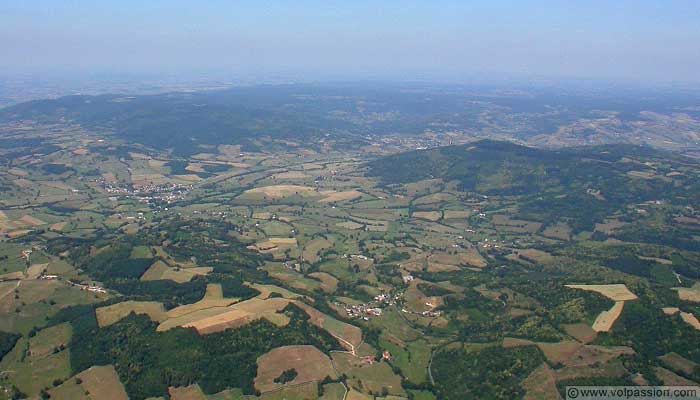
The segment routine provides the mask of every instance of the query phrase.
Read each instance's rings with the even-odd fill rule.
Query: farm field
[[[330,135],[307,141],[268,134],[252,137],[244,144],[198,143],[187,152],[90,132],[38,123],[27,132],[12,131],[24,141],[52,128],[56,135],[40,146],[29,140],[13,155],[0,149],[0,157],[12,157],[12,168],[0,173],[0,255],[0,373],[0,392],[38,398],[43,391],[58,399],[315,399],[334,400],[506,398],[558,399],[562,385],[590,382],[698,382],[700,359],[700,261],[697,162],[651,149],[603,144],[598,147],[543,149],[496,141],[468,141],[444,147],[454,139],[422,133],[412,138]],[[388,114],[367,114],[362,118],[390,118]]]

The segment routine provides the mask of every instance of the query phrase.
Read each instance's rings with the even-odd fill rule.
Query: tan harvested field
[[[557,389],[556,384],[556,375],[549,365],[544,363],[532,372],[521,384],[526,393],[523,399],[526,400],[558,400],[562,398]]]
[[[336,291],[338,284],[338,279],[331,275],[327,273],[323,272],[316,272],[308,274],[309,276],[318,280],[321,281],[321,288],[324,292],[329,293],[333,293]]]
[[[637,296],[633,293],[623,284],[590,285],[573,285],[569,284],[564,286],[570,288],[597,292],[615,301],[625,301],[637,299]]]
[[[183,283],[191,281],[196,275],[206,275],[212,272],[213,268],[209,267],[175,268],[169,266],[164,262],[159,260],[154,263],[140,278],[141,281],[166,280],[171,280],[178,283]]]
[[[694,288],[674,288],[678,293],[679,298],[684,301],[696,302],[700,302],[700,289]]]
[[[362,197],[363,193],[359,191],[355,190],[350,191],[334,192],[321,192],[326,196],[318,201],[321,203],[327,203],[345,201],[356,199]]]
[[[246,282],[246,285],[260,292],[260,293],[257,297],[261,299],[268,299],[272,293],[276,293],[281,294],[283,298],[290,299],[296,299],[304,297],[300,295],[290,291],[284,288],[274,285],[258,284],[250,283]]]
[[[684,322],[685,322],[692,327],[697,330],[700,330],[700,322],[693,314],[686,312],[680,312],[680,315]]]
[[[207,398],[197,383],[189,386],[183,387],[170,387],[168,390],[169,395],[171,400],[206,400]]]
[[[618,319],[622,312],[624,307],[624,301],[616,301],[614,305],[611,309],[606,311],[602,311],[597,317],[593,324],[592,329],[597,332],[609,332],[616,320]]]
[[[698,364],[681,356],[674,352],[672,352],[665,355],[658,357],[664,364],[677,371],[680,371],[689,376],[690,376],[698,365]]]
[[[273,213],[267,212],[257,212],[252,214],[252,218],[255,219],[267,220],[271,218],[272,214]]]
[[[259,242],[254,245],[248,246],[248,248],[259,252],[264,253],[280,250],[297,246],[297,238],[268,238],[266,241]]]
[[[274,185],[270,186],[267,186],[250,189],[244,192],[244,195],[261,195],[267,198],[274,199],[279,199],[294,195],[318,195],[318,192],[312,187],[296,185]]]
[[[353,230],[357,230],[362,228],[365,226],[362,224],[351,221],[348,221],[344,222],[340,222],[335,225],[341,228]]]
[[[67,380],[59,386],[49,390],[52,399],[59,400],[100,400],[104,399],[115,400],[129,400],[123,385],[120,381],[117,372],[111,364],[106,366],[94,366],[82,372]],[[78,384],[78,378],[81,382]]]
[[[211,308],[193,312],[180,317],[168,319],[159,325],[157,331],[164,331],[179,326],[195,328],[200,334],[205,334],[219,332],[226,329],[239,327],[247,324],[259,319],[264,318],[273,323],[279,326],[285,326],[290,320],[283,314],[278,314],[292,301],[284,298],[272,298],[264,300],[258,298],[254,298],[223,308]]]
[[[143,274],[140,278],[141,281],[147,281],[158,280],[162,279],[163,274],[170,268],[167,264],[159,260],[150,266]]]
[[[442,216],[441,212],[437,211],[415,211],[417,212],[413,212],[412,216],[413,218],[417,218],[424,219],[430,221],[438,221]]]
[[[338,352],[333,352],[331,356],[334,366],[339,373],[344,374],[348,377],[347,383],[349,387],[363,388],[363,391],[377,393],[381,393],[385,387],[390,395],[402,396],[406,397],[406,394],[401,386],[401,378],[393,372],[389,363],[383,362],[378,362],[371,364],[367,364],[360,358],[350,353]]]
[[[680,312],[680,309],[677,307],[665,307],[661,309],[663,311],[665,315],[673,315]]]
[[[204,297],[196,303],[182,305],[167,311],[166,315],[168,319],[175,318],[179,318],[192,313],[199,311],[210,309],[221,308],[218,310],[223,310],[224,307],[227,307],[239,301],[237,298],[224,298],[221,286],[220,284],[208,284]]]
[[[297,346],[287,346],[276,348],[261,356],[257,360],[257,375],[254,381],[255,388],[262,392],[266,392],[278,389],[284,386],[296,385],[314,381],[319,382],[328,377],[332,379],[337,379],[338,375],[333,366],[329,357],[313,346],[307,345],[299,345]],[[283,373],[283,372],[290,369],[294,369],[297,373],[295,379],[283,385],[273,381]]]
[[[162,303],[149,301],[127,301],[103,307],[96,308],[96,315],[98,323],[100,327],[105,327],[117,322],[126,317],[133,312],[137,314],[147,314],[153,321],[160,322],[166,318],[166,312]]]

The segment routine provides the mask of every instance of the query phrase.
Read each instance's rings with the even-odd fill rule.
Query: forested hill
[[[698,164],[694,161],[663,151],[644,146],[624,145],[610,145],[552,150],[527,147],[508,142],[484,140],[468,144],[402,153],[379,159],[368,163],[368,175],[378,177],[386,184],[406,183],[435,178],[458,182],[462,190],[488,195],[525,196],[520,205],[521,211],[546,219],[560,217],[571,218],[587,225],[628,205],[649,201],[662,200],[678,204],[700,200],[700,186],[697,182]]]

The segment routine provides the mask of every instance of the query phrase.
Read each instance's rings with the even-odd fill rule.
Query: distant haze
[[[535,1],[410,1],[327,0],[323,1],[129,1],[1,0],[0,5],[0,73],[35,71],[51,73],[177,73],[208,72],[267,76],[286,75],[307,79],[391,78],[396,79],[456,79],[471,74],[489,74],[670,82],[700,82],[700,5],[697,0]]]

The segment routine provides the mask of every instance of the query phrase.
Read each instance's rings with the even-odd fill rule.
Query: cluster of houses
[[[143,203],[164,203],[169,204],[184,199],[188,192],[192,189],[192,185],[187,185],[172,183],[159,185],[153,184],[135,187],[131,185],[112,184],[108,182],[102,177],[95,179],[95,182],[101,185],[103,190],[110,194],[110,199],[117,200],[120,195],[128,199],[134,199]]]
[[[374,296],[372,303],[365,303],[357,305],[349,305],[337,302],[335,304],[336,306],[343,307],[349,318],[359,318],[367,321],[371,317],[381,316],[383,311],[382,307],[394,305],[402,298],[404,292],[397,292],[393,294],[389,293],[384,293]]]
[[[81,283],[77,283],[67,280],[66,282],[70,285],[78,288],[81,290],[89,291],[90,292],[100,294],[106,294],[107,290],[101,286],[85,284]],[[60,277],[58,275],[46,274],[39,275],[39,279],[46,280],[60,280]]]

